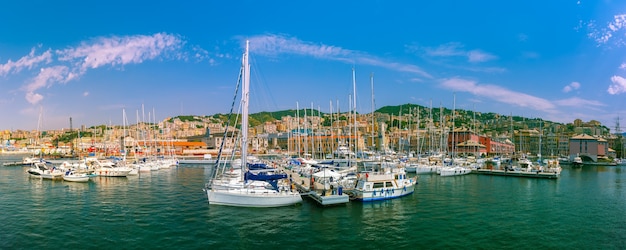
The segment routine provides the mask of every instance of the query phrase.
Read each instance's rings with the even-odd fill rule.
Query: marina
[[[185,165],[180,167],[148,172],[126,177],[96,177],[86,183],[77,183],[29,178],[25,167],[0,167],[0,211],[11,211],[2,214],[4,236],[0,244],[1,249],[47,248],[51,246],[70,248],[106,248],[117,244],[125,248],[230,249],[234,248],[247,249],[293,246],[288,248],[315,247],[324,242],[324,248],[353,248],[366,243],[371,249],[396,248],[587,248],[622,249],[626,247],[626,189],[622,184],[626,179],[626,171],[619,167],[596,166],[573,169],[565,166],[559,179],[507,178],[476,174],[448,177],[442,177],[434,174],[422,175],[414,193],[401,198],[374,202],[350,202],[337,206],[322,206],[308,198],[298,205],[276,208],[247,208],[209,205],[202,188],[212,170],[202,165]],[[443,234],[462,235],[462,237],[442,238]],[[580,225],[585,225],[585,230],[580,230]]]

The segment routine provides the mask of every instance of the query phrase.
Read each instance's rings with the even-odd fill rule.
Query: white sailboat
[[[242,112],[240,153],[241,153],[240,168],[231,167],[231,171],[225,171],[218,176],[212,178],[206,186],[205,190],[207,194],[209,204],[248,207],[273,207],[286,206],[301,203],[302,199],[299,193],[291,190],[288,186],[282,185],[278,183],[287,179],[287,174],[276,174],[272,172],[255,170],[254,173],[248,170],[250,165],[247,160],[248,112],[250,67],[248,62],[249,48],[249,42],[246,40],[246,49],[243,55],[241,73],[242,90],[241,105]],[[219,166],[219,156],[217,165]],[[217,173],[218,168],[214,169]]]
[[[466,161],[456,158],[456,146],[457,144],[456,139],[455,122],[455,117],[456,95],[454,95],[454,101],[452,113],[452,149],[451,166],[443,167],[439,172],[440,176],[453,176],[471,174],[471,169],[465,166]]]

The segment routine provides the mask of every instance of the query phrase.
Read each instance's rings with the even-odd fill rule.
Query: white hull
[[[418,166],[415,171],[416,174],[428,174],[437,173],[437,169],[441,167],[433,166]]]
[[[139,172],[137,168],[132,168],[130,172],[129,171],[128,175],[138,175]]]
[[[471,173],[471,169],[462,167],[444,167],[446,168],[442,168],[439,173],[441,177],[442,176],[453,176],[470,174]]]
[[[64,172],[54,168],[49,168],[45,163],[41,162],[37,163],[36,163],[27,171],[30,176],[34,178],[49,179],[53,180],[54,179],[62,179]]]
[[[385,189],[383,188],[369,191],[355,190],[354,192],[357,200],[368,201],[372,201],[392,199],[412,194],[414,192],[415,184],[413,184],[400,188]]]
[[[130,173],[131,169],[127,169],[121,168],[123,169],[116,169],[113,168],[109,169],[98,169],[94,171],[94,174],[105,177],[125,177]]]
[[[272,190],[263,190],[242,188],[244,189],[230,189],[228,190],[224,189],[214,190],[210,189],[206,190],[209,204],[246,207],[277,207],[293,205],[302,202],[302,199],[299,193],[286,191],[280,192]]]
[[[416,178],[406,178],[406,175],[403,170],[399,173],[377,174],[365,174],[365,176],[361,176],[355,188],[352,192],[354,198],[365,202],[372,201],[392,199],[412,194],[414,191],[417,184]]]
[[[62,173],[43,173],[45,174],[37,175],[30,175],[33,177],[39,177],[43,179],[48,179],[52,180],[57,179],[61,179],[63,175]]]
[[[75,182],[88,182],[90,177],[85,174],[80,174],[78,175],[64,175],[63,178],[64,181]]]
[[[417,171],[418,166],[416,165],[412,165],[414,164],[406,166],[405,167],[405,171],[408,173],[416,173]]]

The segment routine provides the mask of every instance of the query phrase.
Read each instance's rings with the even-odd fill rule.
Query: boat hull
[[[453,168],[444,168],[440,170],[440,176],[453,176],[470,174],[471,173],[471,169],[467,168],[455,167]]]
[[[131,170],[129,169],[112,170],[110,169],[108,170],[99,169],[94,171],[94,172],[97,176],[108,177],[125,177],[129,174]]]
[[[411,184],[403,187],[391,188],[386,189],[384,188],[379,188],[369,191],[365,191],[357,189],[354,190],[354,195],[355,199],[361,201],[366,202],[384,200],[399,198],[414,193],[416,181]]]
[[[209,204],[246,207],[277,207],[293,205],[302,202],[302,199],[299,193],[295,192],[278,192],[271,190],[263,191],[259,190],[241,189],[220,190],[206,189]]]
[[[62,179],[63,173],[59,171],[53,171],[51,172],[47,170],[45,171],[29,170],[28,172],[31,178],[37,178],[53,180],[58,179]]]
[[[90,178],[86,175],[67,175],[62,177],[64,181],[73,182],[88,182]]]

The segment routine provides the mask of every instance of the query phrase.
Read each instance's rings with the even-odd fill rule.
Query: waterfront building
[[[609,150],[608,141],[604,139],[595,137],[585,134],[581,134],[570,138],[569,143],[569,157],[571,161],[578,156],[584,156],[588,157],[594,161],[598,161],[599,158],[607,158]]]
[[[494,140],[489,137],[479,135],[472,131],[466,128],[460,128],[456,129],[448,135],[448,150],[452,153],[452,146],[456,144],[455,152],[460,153],[473,154],[477,156],[484,155],[512,155],[515,150],[515,145],[508,140]]]

